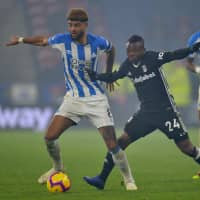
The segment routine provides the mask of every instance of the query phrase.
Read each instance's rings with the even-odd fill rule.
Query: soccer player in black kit
[[[125,149],[132,143],[158,129],[162,131],[169,139],[173,139],[178,148],[185,154],[191,157],[200,165],[200,148],[195,147],[191,142],[188,136],[188,134],[178,113],[172,95],[169,94],[167,83],[162,73],[161,68],[162,65],[173,60],[182,59],[194,52],[199,51],[200,43],[196,43],[192,47],[178,50],[171,52],[163,52],[145,51],[144,42],[143,38],[137,35],[134,35],[129,38],[127,45],[127,58],[121,65],[118,71],[111,73],[98,74],[88,69],[88,73],[93,80],[99,80],[111,83],[121,78],[128,76],[133,82],[135,86],[140,103],[141,103],[140,108],[128,121],[125,126],[123,134],[119,137],[118,142],[121,148]],[[107,153],[101,173],[94,177],[85,176],[84,179],[87,183],[99,189],[104,189],[106,181],[114,166],[111,154]]]

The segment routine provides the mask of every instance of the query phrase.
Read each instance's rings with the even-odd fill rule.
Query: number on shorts
[[[165,126],[168,127],[169,132],[171,132],[176,128],[180,129],[179,128],[181,127],[179,122],[178,122],[176,118],[175,117],[171,123],[171,121],[167,121],[165,122]]]
[[[112,118],[112,114],[109,108],[107,108],[107,113],[109,118]]]

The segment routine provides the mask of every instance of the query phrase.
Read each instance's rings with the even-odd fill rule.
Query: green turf
[[[87,185],[81,178],[85,175],[94,175],[100,170],[106,149],[102,140],[95,129],[91,131],[83,130],[81,131],[75,128],[69,131],[62,136],[60,140],[62,155],[68,174],[72,181],[72,187],[67,193],[52,194],[47,191],[45,186],[38,185],[36,181],[39,175],[51,167],[50,161],[47,155],[43,140],[43,134],[27,132],[0,132],[0,200],[59,200],[63,199],[78,200],[117,200],[121,199],[147,200],[186,200],[190,199],[195,200],[200,199],[200,180],[192,181],[191,176],[200,168],[189,158],[182,155],[172,142],[168,140],[165,136],[158,132],[143,139],[134,144],[127,149],[127,154],[136,179],[139,190],[135,192],[127,192],[120,184],[120,175],[117,169],[114,170],[108,181],[104,191],[99,191]],[[191,139],[196,144],[197,130],[191,130]]]

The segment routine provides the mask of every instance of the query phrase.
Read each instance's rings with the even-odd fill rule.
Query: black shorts
[[[170,107],[166,107],[168,108],[164,108],[161,110],[153,112],[148,112],[145,110],[140,110],[131,117],[126,124],[124,129],[126,133],[130,136],[131,140],[131,141],[135,141],[140,138],[145,136],[157,129],[161,130],[169,139],[174,139],[175,141],[179,141],[183,140],[188,139],[188,134],[181,119],[179,115],[180,114],[176,112]]]

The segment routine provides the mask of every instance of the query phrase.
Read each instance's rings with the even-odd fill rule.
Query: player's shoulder
[[[58,33],[54,35],[49,38],[49,41],[53,41],[54,43],[57,42],[55,43],[60,43],[64,42],[68,40],[71,40],[71,37],[69,33]]]
[[[96,35],[92,33],[88,33],[88,39],[92,42],[101,42],[107,40],[105,37],[98,35]]]
[[[145,56],[149,57],[154,56],[158,54],[158,52],[151,50],[149,50],[145,52]]]
[[[146,51],[145,56],[146,59],[154,61],[152,60],[162,60],[165,53],[164,51],[157,51],[149,50],[151,51]]]
[[[195,43],[200,41],[200,31],[194,33],[189,37],[188,42],[188,46],[191,46]]]
[[[92,33],[87,33],[87,35],[89,39],[94,41],[95,40],[96,40],[98,36]]]
[[[155,59],[155,57],[159,54],[155,51],[149,50],[145,52],[144,59],[146,60],[150,60]]]

